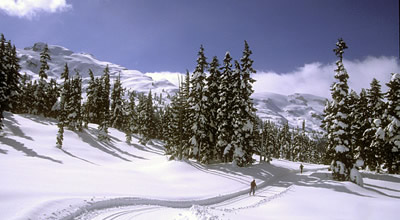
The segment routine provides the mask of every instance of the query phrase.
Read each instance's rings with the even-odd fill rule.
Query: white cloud
[[[35,16],[40,12],[44,12],[53,13],[66,10],[71,8],[72,6],[66,3],[66,0],[0,0],[0,10],[5,12],[11,16],[16,16],[30,19]]]
[[[287,95],[298,93],[306,93],[320,96],[330,98],[331,94],[330,87],[334,81],[334,71],[336,68],[336,64],[324,64],[317,62],[313,62],[288,73],[264,72],[258,72],[252,76],[256,81],[253,86],[255,93],[270,92]],[[391,79],[391,73],[395,72],[400,73],[400,63],[396,57],[368,57],[363,60],[344,60],[344,65],[349,75],[349,87],[359,93],[362,88],[369,89],[373,78],[379,80],[383,91],[387,91],[386,83]],[[177,86],[179,85],[178,81],[179,77],[185,75],[182,73],[164,71],[166,72],[153,72],[145,74],[156,80],[166,79]]]
[[[165,79],[169,81],[178,87],[179,85],[179,81],[183,75],[183,73],[175,72],[164,71],[162,72],[148,72],[144,74],[151,77],[155,80],[158,81],[163,80]]]
[[[317,63],[306,64],[303,66],[292,72],[279,74],[275,72],[259,72],[252,77],[258,81],[254,85],[255,92],[272,92],[281,94],[306,93],[326,97],[330,97],[330,87],[334,80],[334,70],[337,66],[334,64],[323,64],[315,62]],[[361,88],[370,88],[370,83],[374,77],[375,78],[380,81],[384,92],[386,89],[385,83],[389,82],[392,72],[400,72],[400,64],[396,57],[368,57],[363,60],[356,60],[354,61],[344,60],[344,65],[349,75],[349,79],[348,83],[350,88],[360,93]]]

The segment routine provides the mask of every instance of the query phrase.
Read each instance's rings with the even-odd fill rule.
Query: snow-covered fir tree
[[[99,124],[98,129],[98,139],[102,141],[107,141],[109,140],[108,131],[110,117],[110,86],[111,88],[110,81],[109,69],[108,64],[104,70],[104,73],[100,80],[99,80],[97,84],[98,86],[97,93],[98,97],[96,101],[96,106],[99,110],[98,115]]]
[[[350,107],[352,110],[350,116],[352,122],[350,126],[350,130],[352,138],[352,144],[354,159],[359,162],[356,164],[360,167],[365,167],[366,159],[366,147],[367,147],[365,138],[364,133],[370,126],[368,119],[368,109],[367,94],[365,90],[366,89],[362,89],[359,96],[356,92],[352,90],[350,94]]]
[[[48,94],[45,92],[48,91],[48,84],[46,80],[48,77],[47,73],[46,73],[50,68],[47,61],[51,60],[49,53],[49,50],[47,44],[46,44],[43,49],[43,50],[40,54],[40,63],[39,78],[34,95],[35,96],[35,100],[33,112],[35,114],[47,116],[47,114],[52,110],[46,105],[48,98]]]
[[[347,82],[349,77],[343,63],[343,56],[344,50],[348,48],[343,39],[339,39],[334,50],[335,54],[339,59],[336,63],[337,67],[334,77],[336,80],[331,87],[332,95],[332,102],[330,105],[330,116],[331,124],[329,130],[328,137],[330,140],[327,147],[333,151],[331,167],[334,179],[343,181],[350,179],[350,171],[353,166],[353,157],[351,150],[351,144],[350,125],[349,116],[350,112],[348,100],[349,88]]]
[[[8,106],[8,98],[6,94],[7,92],[8,86],[6,82],[7,82],[7,68],[8,58],[6,55],[6,45],[5,38],[3,34],[1,34],[0,41],[0,130],[3,126],[2,120],[4,119],[3,112],[7,110]]]
[[[89,79],[88,85],[86,89],[86,101],[83,105],[83,125],[86,129],[88,127],[88,123],[92,123],[99,122],[95,120],[98,118],[97,113],[96,99],[98,99],[97,94],[98,84],[95,83],[99,81],[95,81],[94,75],[91,69],[89,69],[89,73],[90,81]]]
[[[136,94],[133,92],[128,92],[128,94],[129,100],[125,101],[124,104],[123,112],[124,116],[124,121],[123,126],[124,126],[123,130],[125,131],[126,135],[126,142],[129,143],[131,142],[132,136],[133,133],[137,133],[137,118],[136,109],[135,98]]]
[[[20,82],[21,76],[19,72],[20,68],[19,61],[19,57],[18,59],[15,45],[11,45],[11,41],[10,40],[6,45],[6,56],[8,56],[8,63],[6,72],[7,74],[7,85],[6,96],[9,101],[8,110],[11,111],[15,112],[17,109],[21,104],[19,99],[21,91],[20,87]]]
[[[63,144],[64,127],[63,123],[59,121],[57,124],[58,128],[58,131],[56,139],[56,147],[61,149]]]
[[[58,118],[59,121],[58,126],[61,127],[67,126],[69,123],[67,119],[69,114],[68,109],[69,111],[68,104],[70,103],[71,95],[71,87],[69,79],[69,70],[67,62],[64,67],[64,71],[61,75],[61,79],[65,80],[64,81],[62,86],[60,90],[61,90],[60,95],[60,108]],[[61,143],[60,147],[62,144],[62,140],[61,139]],[[58,132],[61,132],[60,128]],[[59,142],[58,138],[57,141]]]
[[[209,123],[210,135],[211,135],[210,140],[210,146],[216,146],[217,137],[216,136],[218,128],[217,113],[221,106],[219,101],[220,97],[220,93],[219,86],[221,82],[221,73],[219,69],[220,65],[217,57],[215,55],[209,65],[209,75],[206,80],[207,82],[207,93],[209,109],[209,120],[208,118]],[[214,158],[217,154],[216,149],[212,149],[215,151],[213,152]]]
[[[111,95],[111,126],[117,129],[121,129],[122,130],[124,126],[124,112],[123,107],[124,102],[123,100],[124,94],[124,90],[121,83],[120,78],[120,76],[118,76],[114,83]]]
[[[250,164],[253,162],[252,156],[255,148],[254,141],[253,129],[256,123],[256,113],[257,109],[253,107],[255,106],[251,97],[254,92],[252,85],[255,81],[251,76],[253,74],[257,72],[253,68],[253,61],[250,57],[252,53],[246,40],[245,42],[245,46],[241,60],[241,72],[242,77],[240,86],[241,90],[240,92],[242,101],[241,106],[241,117],[244,123],[242,128],[243,136],[243,165]]]
[[[282,128],[281,128],[278,136],[279,138],[280,153],[279,157],[282,158],[290,160],[292,160],[292,137],[289,126],[288,122],[286,122]]]
[[[0,129],[2,128],[3,124],[2,125],[3,113],[5,111],[11,111],[16,109],[19,100],[20,86],[19,81],[20,77],[19,71],[20,67],[18,63],[18,58],[16,52],[15,46],[11,45],[11,41],[6,42],[6,40],[3,34],[1,34],[0,39]]]
[[[376,132],[383,122],[386,124],[385,119],[383,115],[386,108],[386,105],[383,100],[384,95],[381,91],[381,86],[378,80],[374,78],[370,84],[370,89],[368,89],[366,97],[367,101],[367,107],[365,112],[366,116],[366,120],[364,120],[365,128],[363,136],[365,149],[365,165],[368,170],[376,171],[380,172],[380,167],[383,162],[382,159],[383,146],[384,141],[377,136]]]
[[[155,130],[154,111],[151,91],[150,90],[147,96],[143,94],[142,93],[139,97],[139,103],[137,109],[138,118],[137,122],[137,126],[138,132],[140,135],[140,141],[142,144],[146,144],[151,138],[154,138]]]
[[[231,113],[233,110],[232,102],[233,98],[231,91],[234,83],[232,75],[232,66],[231,61],[232,59],[228,51],[225,55],[221,69],[222,78],[221,76],[221,82],[219,86],[220,96],[219,100],[221,108],[217,110],[217,116],[218,127],[217,136],[217,150],[219,159],[228,162],[232,161],[233,154],[233,150],[231,140],[233,133],[233,129],[232,124],[233,118]]]
[[[386,94],[386,98],[388,102],[387,110],[385,116],[388,118],[386,119],[388,123],[384,128],[384,136],[386,144],[384,145],[383,152],[383,159],[385,163],[384,169],[385,167],[390,174],[396,173],[400,173],[400,73],[393,73],[390,82],[386,84],[388,88],[388,92]],[[379,129],[377,132],[379,137]]]
[[[66,107],[68,114],[67,116],[69,124],[67,125],[69,129],[81,131],[82,129],[82,118],[81,111],[82,89],[82,79],[77,70],[76,73],[74,77],[70,80],[71,92],[70,97],[71,95],[71,97],[69,101],[71,102],[67,103]]]
[[[207,92],[205,78],[206,80],[206,72],[208,65],[206,58],[204,54],[204,49],[202,45],[198,53],[197,65],[192,75],[190,80],[191,86],[189,97],[189,101],[191,112],[190,120],[191,120],[192,137],[190,139],[191,147],[192,145],[191,153],[197,160],[202,162],[207,163],[213,158],[213,147],[210,142],[210,127],[208,119],[209,119],[208,102]]]

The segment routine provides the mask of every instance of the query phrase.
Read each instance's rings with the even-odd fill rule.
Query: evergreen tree
[[[98,103],[96,102],[99,94],[97,93],[99,85],[98,84],[98,80],[96,81],[94,77],[94,75],[91,69],[89,69],[89,75],[90,79],[88,83],[88,86],[86,90],[86,94],[87,98],[85,104],[84,103],[83,120],[83,125],[86,129],[88,127],[88,123],[97,123],[99,122],[98,117]]]
[[[192,87],[189,94],[189,100],[191,112],[191,121],[192,123],[191,128],[193,133],[190,142],[192,146],[192,150],[191,152],[196,159],[204,163],[208,163],[213,157],[213,149],[210,142],[210,134],[208,110],[208,102],[207,91],[205,82],[206,76],[206,72],[208,65],[206,58],[204,54],[204,49],[201,45],[198,55],[197,61],[197,65],[192,75],[190,83]]]
[[[68,114],[69,116],[69,111],[68,104],[70,103],[71,95],[71,87],[69,79],[69,69],[67,63],[66,63],[64,67],[64,70],[62,74],[61,73],[61,78],[64,79],[64,82],[61,89],[60,100],[60,110],[58,118],[59,122],[59,126],[63,127],[68,125],[69,121],[67,119]],[[61,133],[61,131],[59,127],[59,133]],[[62,132],[63,134],[63,129]]]
[[[370,123],[368,121],[368,110],[367,93],[363,88],[359,96],[358,96],[353,90],[350,95],[352,101],[350,107],[352,110],[350,115],[351,121],[350,130],[352,138],[352,143],[354,159],[357,161],[359,166],[362,167],[365,165],[366,158],[366,150],[367,144],[364,136],[364,132],[370,127]]]
[[[57,138],[55,139],[57,139],[56,143],[56,147],[60,148],[61,150],[63,143],[63,137],[64,131],[64,127],[62,122],[59,122],[57,125],[59,129],[58,130]]]
[[[218,109],[222,108],[219,101],[220,97],[220,93],[219,86],[221,82],[221,73],[219,69],[220,64],[219,63],[218,59],[215,55],[211,63],[210,62],[209,75],[206,80],[207,80],[207,96],[209,100],[209,118],[208,120],[210,124],[209,123],[210,135],[211,135],[210,140],[210,144],[211,146],[215,146],[218,144],[216,143],[217,137],[215,136],[217,133],[219,121],[218,123],[217,119]],[[213,153],[214,157],[218,155],[215,148]]]
[[[288,122],[286,122],[282,128],[279,133],[279,137],[280,153],[280,158],[284,158],[288,160],[293,160],[292,155],[292,137],[289,126]]]
[[[112,112],[111,123],[112,127],[123,130],[124,125],[124,117],[123,102],[124,90],[122,87],[121,81],[120,80],[120,76],[118,76],[118,77],[114,83],[114,84],[111,96],[111,114]]]
[[[351,142],[349,114],[350,112],[349,105],[347,81],[349,77],[346,70],[343,65],[343,56],[344,50],[348,48],[345,42],[341,39],[339,39],[334,50],[335,54],[339,59],[336,63],[337,67],[335,75],[336,83],[335,81],[331,88],[332,94],[331,112],[332,122],[329,135],[331,136],[332,140],[329,144],[333,144],[327,147],[334,150],[333,155],[333,159],[331,164],[331,168],[333,172],[333,178],[337,180],[348,180],[350,177],[350,170],[353,166],[353,155],[351,155]]]
[[[48,84],[46,80],[48,76],[46,72],[49,68],[48,61],[51,60],[47,44],[46,44],[43,50],[40,54],[40,62],[41,64],[39,72],[39,78],[36,89],[34,94],[35,96],[35,100],[33,113],[35,114],[47,116],[49,115],[47,115],[51,110],[47,104],[48,104],[48,94],[46,93],[49,89],[48,88]]]
[[[382,121],[384,121],[383,115],[386,107],[383,101],[383,95],[379,81],[374,78],[371,83],[366,96],[367,102],[367,106],[366,111],[364,111],[366,115],[364,120],[365,128],[363,136],[364,143],[365,149],[365,164],[367,168],[371,170],[375,170],[380,169],[380,165],[383,163],[382,159],[383,145],[379,143],[384,140],[377,140],[376,132]],[[376,126],[375,122],[379,124],[379,126]]]
[[[386,143],[383,149],[383,158],[385,162],[385,168],[387,168],[388,172],[392,174],[395,173],[400,173],[400,73],[394,73],[389,83],[385,84],[388,86],[388,91],[386,95],[388,102],[387,111],[386,115],[388,124],[384,128],[385,137]]]
[[[138,132],[141,136],[141,140],[139,141],[143,144],[145,144],[153,137],[155,127],[154,126],[154,111],[152,97],[151,91],[149,91],[149,93],[147,97],[144,95],[139,96],[139,103],[137,108],[138,118]]]
[[[99,98],[98,98],[96,106],[99,108],[98,117],[99,122],[97,123],[99,124],[98,131],[98,139],[102,141],[107,141],[109,140],[108,133],[109,122],[110,97],[110,86],[111,88],[110,82],[109,69],[108,65],[107,65],[104,71],[104,73],[102,77],[98,82],[98,86],[97,93]]]
[[[3,34],[1,34],[0,41],[0,129],[2,129],[3,125],[2,121],[4,117],[2,113],[8,109],[8,101],[7,92],[8,88],[7,81],[7,69],[8,57],[6,51],[6,45],[5,38]]]
[[[20,86],[19,81],[21,77],[19,73],[20,66],[18,65],[19,60],[16,53],[16,48],[11,43],[11,41],[6,42],[6,40],[3,34],[1,34],[0,41],[0,130],[2,127],[3,111],[14,111],[16,108],[19,100]]]
[[[253,107],[255,106],[251,97],[254,92],[252,85],[255,81],[250,75],[256,73],[252,66],[254,61],[249,56],[253,53],[249,48],[247,41],[245,41],[245,46],[241,60],[242,77],[241,86],[242,107],[241,106],[242,113],[241,117],[244,122],[243,127],[243,138],[244,136],[243,145],[243,154],[244,164],[251,164],[253,161],[252,157],[255,146],[254,143],[253,127],[256,122],[256,113],[257,109]]]
[[[233,119],[231,113],[233,110],[232,102],[233,98],[231,93],[233,84],[232,70],[231,68],[232,66],[231,61],[232,59],[228,51],[223,61],[223,65],[221,68],[222,77],[221,78],[221,82],[219,86],[220,95],[219,100],[221,107],[218,109],[217,114],[218,127],[217,136],[217,147],[218,157],[222,160],[224,157],[225,162],[232,161],[233,154],[233,150],[231,142],[231,138],[233,134],[233,130],[232,123]]]
[[[82,79],[78,71],[76,71],[76,75],[70,80],[71,91],[69,103],[67,103],[67,107],[66,107],[68,114],[67,116],[69,124],[68,125],[69,129],[81,131],[82,129],[82,120],[81,111],[82,89]]]
[[[46,44],[43,50],[40,54],[40,62],[41,64],[39,72],[39,76],[41,80],[47,79],[48,75],[47,76],[46,70],[47,72],[50,68],[47,62],[51,60],[49,53],[48,45]]]
[[[244,134],[245,130],[244,128],[246,122],[244,116],[245,116],[243,107],[243,102],[244,94],[241,88],[242,84],[242,80],[240,64],[235,60],[235,68],[232,75],[233,82],[233,86],[231,92],[232,98],[233,96],[232,103],[232,109],[231,116],[233,120],[232,122],[233,132],[231,139],[231,144],[233,148],[233,164],[236,165],[243,166],[247,164],[244,147],[245,145],[244,141],[245,137]]]
[[[7,75],[7,85],[6,96],[9,102],[8,109],[16,113],[18,106],[22,105],[21,104],[19,98],[21,91],[20,86],[21,88],[20,82],[21,74],[20,76],[19,69],[20,71],[19,59],[17,56],[15,45],[11,46],[11,41],[9,41],[6,47],[6,56],[8,56]]]

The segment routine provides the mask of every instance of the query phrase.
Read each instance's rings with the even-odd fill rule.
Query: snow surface
[[[271,164],[263,163],[241,168],[226,164],[201,165],[193,161],[167,161],[162,143],[155,140],[146,146],[140,144],[135,135],[130,145],[125,142],[125,134],[115,129],[109,129],[111,141],[107,143],[99,142],[96,137],[97,125],[91,124],[82,133],[65,130],[63,149],[56,149],[57,121],[30,115],[20,115],[5,113],[4,128],[0,135],[0,219],[30,219],[34,220],[47,219],[151,219],[397,219],[400,200],[400,175],[363,173],[364,188],[350,182],[337,182],[332,180],[330,172],[322,165],[304,164],[304,172],[300,175],[299,170],[300,163],[274,159]],[[249,196],[249,185],[254,177],[258,186],[255,196]]]

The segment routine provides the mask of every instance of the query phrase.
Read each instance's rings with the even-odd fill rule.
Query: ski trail
[[[110,220],[115,220],[132,219],[132,217],[150,212],[155,212],[170,208],[183,209],[190,209],[194,213],[205,213],[211,216],[208,211],[228,212],[257,207],[272,200],[282,196],[293,188],[293,184],[278,184],[282,179],[289,178],[298,174],[298,171],[287,169],[281,169],[265,181],[259,184],[255,196],[249,196],[249,189],[247,188],[237,192],[204,199],[194,200],[167,200],[132,197],[122,197],[97,201],[89,201],[82,205],[73,209],[66,210],[58,219],[65,220],[73,220],[77,219],[86,220],[90,219],[95,220],[103,219]],[[320,170],[325,168],[309,169],[308,172]],[[215,215],[213,219],[219,219]]]

